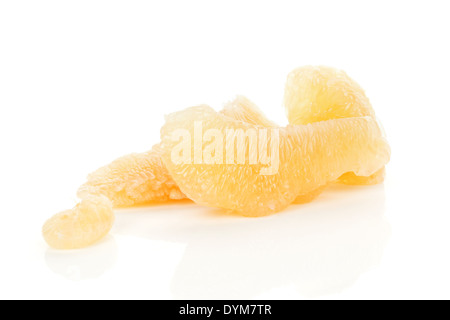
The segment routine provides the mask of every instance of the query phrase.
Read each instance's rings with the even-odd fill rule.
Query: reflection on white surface
[[[45,260],[48,267],[54,272],[74,281],[96,278],[112,267],[116,261],[117,257],[117,246],[113,236],[108,236],[96,245],[81,250],[65,251],[48,249],[45,254]]]
[[[272,289],[293,285],[304,297],[315,297],[339,292],[355,283],[360,275],[379,263],[390,235],[390,226],[384,217],[385,197],[383,186],[365,187],[352,187],[334,186],[311,204],[293,206],[283,213],[265,218],[254,219],[222,215],[214,210],[189,204],[150,207],[125,210],[119,213],[115,231],[120,234],[140,236],[156,240],[174,241],[188,244],[186,250],[176,270],[171,285],[172,297],[183,299],[229,299],[252,298]]]

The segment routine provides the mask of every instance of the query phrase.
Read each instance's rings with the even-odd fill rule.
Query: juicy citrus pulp
[[[373,117],[375,116],[372,106],[363,89],[343,71],[328,67],[322,66],[307,66],[298,68],[289,73],[286,83],[284,101],[289,122],[296,125],[305,124],[333,119],[344,118],[368,116]]]
[[[75,208],[56,215],[47,221],[43,228],[43,234],[45,239],[50,246],[60,249],[73,249],[87,246],[95,242],[108,233],[114,221],[114,217],[111,206],[118,207],[127,207],[135,205],[172,200],[180,200],[186,198],[174,181],[162,161],[160,147],[157,145],[149,152],[131,154],[120,158],[90,174],[86,183],[79,188],[77,195],[82,201]],[[275,126],[272,122],[265,118],[255,105],[249,100],[239,95],[234,101],[226,104],[222,112],[239,121],[247,121],[251,123],[260,123],[267,126]]]
[[[284,101],[289,123],[295,125],[301,125],[333,119],[368,116],[376,120],[375,113],[369,100],[364,91],[359,84],[347,75],[344,71],[329,67],[323,66],[304,66],[296,69],[289,73],[286,83]],[[353,173],[347,173],[338,179],[338,182],[351,185],[369,185],[383,182],[385,175],[385,171],[383,167],[380,171],[368,177],[358,176]]]
[[[150,152],[132,154],[118,159],[90,174],[87,181],[78,191],[78,195],[82,200],[75,208],[56,215],[45,223],[43,230],[44,238],[50,246],[60,249],[71,249],[84,247],[94,243],[106,235],[113,225],[114,217],[112,207],[123,207],[154,202],[189,198],[201,204],[228,209],[247,216],[261,216],[280,211],[291,203],[304,203],[313,200],[332,182],[361,185],[381,183],[385,175],[384,165],[389,161],[390,149],[377,124],[372,107],[362,88],[342,71],[325,67],[304,67],[295,70],[289,74],[285,94],[285,105],[291,126],[280,128],[265,117],[255,104],[240,95],[218,114],[207,106],[192,108],[170,115],[162,131],[162,145],[157,145]],[[211,129],[226,135],[226,130],[273,129],[278,133],[280,169],[273,175],[261,175],[267,164],[249,164],[250,154],[245,156],[246,164],[218,164],[210,165],[173,163],[171,157],[176,146],[172,134],[181,128],[193,135],[195,123],[201,121],[205,130]],[[192,153],[204,152],[209,143],[197,145],[193,143]],[[243,146],[249,149],[249,140]]]
[[[179,200],[187,198],[179,189],[167,170],[161,158],[161,151],[159,145],[155,145],[151,151],[143,153],[135,153],[122,157],[99,169],[89,175],[86,183],[79,188],[77,195],[81,199],[91,195],[103,195],[110,199],[115,207],[126,207],[156,202],[162,202],[170,200]],[[248,99],[242,96],[238,96],[233,100],[225,105],[221,113],[237,120],[269,127],[275,127],[276,125],[265,117],[255,104]]]
[[[188,132],[190,137],[195,137],[196,124],[201,123],[205,131],[211,129],[226,135],[227,130],[242,130],[246,132],[250,129],[256,130],[265,128],[226,117],[205,106],[198,106],[170,115],[161,131],[163,160],[173,178],[184,194],[199,204],[227,209],[246,216],[261,216],[280,211],[295,201],[299,195],[306,195],[336,180],[346,172],[354,172],[358,175],[369,176],[382,168],[389,160],[389,148],[376,122],[370,117],[358,117],[325,121],[304,125],[279,128],[279,171],[273,175],[261,175],[262,165],[238,164],[209,164],[173,161],[173,150],[178,148],[180,141],[174,138],[180,130]],[[209,142],[204,141],[199,145],[191,141],[192,153],[201,153],[208,149]],[[247,138],[245,148],[249,150],[249,142]]]
[[[274,122],[270,121],[256,105],[246,97],[239,95],[232,101],[224,106],[223,110],[220,113],[233,119],[241,121],[247,123],[261,126],[269,128],[278,126]]]
[[[88,176],[88,181],[78,189],[78,196],[82,199],[87,196],[94,195],[103,195],[110,199],[115,207],[125,207],[153,202],[186,199],[172,179],[161,159],[159,147],[155,146],[150,152],[131,154],[118,159],[106,166],[99,169]]]

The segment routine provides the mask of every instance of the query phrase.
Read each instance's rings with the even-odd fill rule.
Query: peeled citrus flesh
[[[246,123],[265,127],[270,128],[277,128],[278,126],[273,122],[266,117],[263,112],[259,109],[257,105],[244,96],[239,95],[231,102],[225,105],[223,109],[220,113],[233,119],[242,121]],[[300,195],[295,199],[294,204],[304,204],[312,201],[320,195],[326,188],[326,185],[308,193]]]
[[[103,195],[110,199],[115,207],[127,207],[147,203],[186,199],[185,195],[181,192],[173,180],[162,162],[159,147],[155,146],[150,152],[131,154],[120,158],[108,165],[101,168],[89,175],[86,183],[80,187],[77,194],[82,199],[87,196],[94,195]]]
[[[284,104],[286,108],[288,119],[291,124],[305,124],[333,119],[368,116],[375,117],[372,106],[363,89],[343,71],[334,68],[322,66],[308,66],[298,68],[289,73],[285,88]]]
[[[163,162],[161,156],[162,151],[157,144],[151,151],[131,154],[120,158],[90,174],[86,183],[81,186],[77,193],[78,197],[83,200],[75,208],[56,215],[47,221],[43,229],[44,237],[49,245],[58,249],[72,249],[90,245],[107,234],[112,225],[114,218],[113,214],[107,216],[111,225],[106,229],[105,221],[95,218],[99,209],[110,207],[127,207],[150,203],[186,199],[186,197],[180,190],[170,175]],[[239,121],[246,121],[250,123],[271,126],[276,126],[265,117],[255,104],[243,96],[239,96],[224,106],[222,113]],[[97,233],[91,231],[97,229]]]
[[[239,95],[231,102],[225,105],[220,113],[233,119],[241,121],[250,124],[257,125],[269,128],[278,127],[275,123],[269,120],[258,107],[258,106],[251,101],[247,98],[241,95]]]
[[[329,185],[324,185],[312,191],[305,194],[298,195],[296,199],[294,200],[293,204],[305,204],[311,202],[317,198],[328,186]]]
[[[373,171],[377,164],[386,162],[389,157],[389,148],[380,134],[371,105],[361,88],[343,72],[324,67],[298,68],[289,75],[286,87],[285,103],[291,124],[310,125],[280,129],[282,139],[280,172],[274,176],[255,176],[262,166],[226,166],[213,169],[204,167],[185,167],[180,175],[177,166],[167,169],[161,157],[162,153],[167,153],[169,144],[165,144],[163,149],[158,145],[148,152],[132,154],[119,159],[89,175],[88,180],[78,191],[78,195],[82,200],[75,208],[56,215],[45,223],[43,230],[44,237],[50,246],[60,249],[71,249],[84,247],[96,242],[108,233],[114,221],[112,207],[124,207],[141,204],[187,198],[177,185],[181,181],[181,187],[191,198],[199,203],[232,210],[247,216],[260,216],[281,210],[290,203],[306,203],[318,196],[329,183],[335,180],[345,184],[375,184],[383,181],[385,172],[384,165]],[[231,123],[236,128],[277,128],[276,124],[267,119],[254,103],[242,96],[238,96],[235,100],[227,104],[219,115],[205,106],[202,112],[210,120],[214,118],[221,129]],[[355,132],[361,129],[370,141],[376,141],[369,152],[363,148],[359,150],[361,158],[353,163],[352,170],[332,179],[345,164],[341,162],[337,165],[320,168],[320,161],[326,164],[324,153],[331,154],[325,145]],[[355,123],[333,121],[320,124],[312,124],[321,121],[351,117]],[[168,132],[175,129],[172,115],[164,128]],[[354,158],[358,151],[356,145],[362,141],[355,139],[352,151]],[[302,172],[290,175],[286,173],[290,165],[293,171],[300,169]],[[199,114],[187,112],[187,122]],[[340,152],[346,152],[347,145],[342,144]],[[351,155],[341,156],[340,161],[344,161]],[[330,136],[321,135],[330,128]],[[176,172],[174,180],[168,170]],[[363,158],[372,154],[372,161]],[[323,176],[314,178],[314,171]],[[214,196],[214,191],[220,192]]]
[[[376,119],[374,111],[371,104],[364,91],[357,82],[350,78],[344,71],[329,67],[323,66],[306,66],[295,69],[288,75],[285,90],[284,103],[287,113],[288,119],[290,124],[301,125],[333,119],[344,118],[368,116]],[[380,171],[368,177],[358,176],[351,172],[345,174],[337,180],[338,182],[351,185],[370,185],[383,182],[385,175],[385,170],[383,167]]]
[[[337,182],[342,184],[351,185],[374,185],[382,183],[384,182],[386,171],[384,167],[383,168],[373,174],[369,176],[359,176],[352,172],[345,173],[345,174],[340,177],[339,178]]]
[[[108,234],[113,225],[114,219],[113,209],[110,200],[102,196],[90,196],[83,199],[75,208],[60,213],[54,216],[45,223],[42,230],[44,238],[51,247],[58,249],[76,249],[88,246],[96,242]]]
[[[143,153],[135,153],[119,158],[108,165],[100,168],[88,176],[87,182],[80,187],[77,194],[80,199],[92,195],[103,195],[112,201],[114,207],[126,207],[151,203],[186,199],[186,197],[180,190],[173,180],[161,159],[161,151],[159,145],[155,145],[151,151]],[[275,123],[269,120],[255,104],[246,97],[239,95],[235,99],[224,106],[220,113],[233,119],[251,124],[272,128],[277,127]],[[303,203],[311,201],[321,193],[317,190],[314,195],[304,195],[300,196],[296,203]]]
[[[278,129],[279,141],[279,168],[276,174],[270,175],[260,174],[265,165],[237,164],[209,164],[174,161],[174,151],[180,147],[179,132],[189,133],[189,137],[196,137],[196,124],[201,123],[204,132],[211,129],[225,136],[227,130],[254,130],[265,129],[263,127],[239,121],[218,113],[206,106],[199,106],[169,115],[161,131],[161,147],[163,151],[163,160],[170,173],[182,192],[198,204],[227,209],[245,216],[262,216],[277,212],[287,207],[300,195],[306,195],[336,180],[345,173],[352,172],[360,176],[370,176],[379,170],[389,161],[390,150],[377,123],[370,117],[357,117],[316,122],[308,125],[290,126]],[[191,153],[204,154],[211,142],[203,141],[200,145],[191,141]],[[274,138],[274,135],[269,138],[269,145]],[[249,144],[246,139],[246,147],[248,150]]]
[[[170,175],[161,159],[161,151],[159,145],[155,145],[151,151],[126,155],[99,169],[89,175],[86,183],[79,188],[77,194],[80,199],[93,195],[103,195],[110,199],[114,207],[118,208],[172,200],[181,200],[187,198],[180,190]],[[233,100],[225,105],[220,113],[236,120],[256,125],[272,128],[277,127],[275,123],[269,120],[255,104],[247,98],[243,96],[238,96]],[[315,196],[309,195],[302,196],[295,202],[302,203],[312,200],[321,192],[316,192]]]
[[[186,196],[181,192],[163,164],[161,157],[161,150],[157,144],[151,151],[143,153],[135,153],[122,157],[99,169],[89,175],[86,183],[79,188],[77,195],[82,199],[87,196],[94,195],[103,195],[112,201],[114,207],[127,207],[155,202],[162,202],[172,200],[179,200],[186,199]],[[269,127],[275,127],[276,125],[265,117],[256,105],[244,96],[238,96],[233,100],[225,105],[221,113],[237,120]]]
[[[138,205],[173,200],[181,200],[186,198],[173,180],[161,159],[161,151],[159,145],[155,145],[151,151],[143,153],[135,153],[122,157],[99,169],[89,175],[86,183],[80,187],[77,194],[80,199],[92,195],[103,195],[112,201],[114,207],[129,207],[134,205]],[[269,120],[255,104],[246,97],[239,95],[235,99],[224,106],[220,113],[233,119],[251,124],[272,128],[277,127],[275,123]],[[313,194],[300,196],[296,203],[304,203],[312,200],[321,193],[317,191]]]

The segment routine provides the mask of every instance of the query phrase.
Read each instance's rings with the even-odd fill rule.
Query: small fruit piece
[[[81,199],[91,195],[103,195],[110,199],[115,207],[124,207],[154,202],[185,199],[185,195],[178,188],[162,162],[159,147],[155,146],[152,151],[132,154],[122,157],[114,161],[110,164],[99,169],[88,176],[88,180],[84,185],[80,187],[77,194]]]
[[[74,249],[86,247],[96,242],[105,236],[111,230],[114,220],[114,215],[111,202],[106,197],[100,196],[88,196],[71,210],[64,211],[54,216],[45,223],[43,227],[43,235],[47,243],[52,247],[58,249]]]
[[[374,111],[371,104],[364,91],[357,82],[350,78],[344,71],[329,67],[321,66],[308,66],[295,69],[288,75],[285,90],[284,103],[286,108],[289,124],[302,125],[334,119],[356,117],[368,116],[376,119]],[[345,174],[336,181],[338,182],[351,185],[370,185],[384,182],[385,170],[383,167],[380,171],[368,177],[358,176],[351,172]]]
[[[267,167],[263,165],[211,164],[172,161],[173,151],[180,146],[179,132],[189,133],[184,136],[196,137],[196,124],[201,123],[204,131],[212,129],[226,138],[226,130],[256,130],[264,128],[229,118],[216,112],[207,106],[199,106],[169,115],[161,131],[163,160],[173,178],[184,194],[199,204],[231,210],[246,216],[264,216],[284,209],[300,195],[308,194],[337,179],[346,172],[354,172],[359,175],[369,176],[384,166],[389,160],[390,150],[376,122],[370,117],[363,117],[331,120],[302,126],[293,126],[277,129],[279,134],[279,171],[273,175],[261,175],[261,169]],[[204,152],[210,143],[204,141],[198,146],[194,140],[192,151]],[[250,147],[247,139],[246,150]],[[271,135],[269,143],[275,138]]]

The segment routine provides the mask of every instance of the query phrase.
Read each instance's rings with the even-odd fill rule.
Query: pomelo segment
[[[369,176],[382,168],[389,160],[390,152],[389,147],[384,139],[376,122],[370,117],[363,117],[332,120],[303,125],[277,129],[279,138],[279,171],[273,175],[262,175],[260,170],[267,166],[246,164],[201,164],[191,163],[174,161],[174,150],[178,150],[180,143],[179,132],[188,132],[191,138],[198,135],[196,126],[201,122],[204,132],[211,129],[226,136],[227,130],[257,130],[265,128],[242,122],[220,114],[205,105],[188,109],[168,116],[161,132],[163,160],[170,173],[182,192],[199,204],[230,210],[245,216],[263,216],[283,210],[300,195],[306,195],[334,181],[347,172],[354,172],[358,175]],[[210,142],[203,141],[200,145],[195,141],[191,141],[191,154],[200,154],[209,148]],[[272,135],[269,140],[269,144],[276,138]],[[246,139],[246,147],[248,151],[249,143]]]
[[[88,180],[84,185],[80,187],[77,194],[81,199],[91,195],[103,195],[110,199],[115,207],[126,207],[154,202],[161,202],[171,200],[177,200],[186,199],[185,195],[181,192],[173,180],[162,162],[159,147],[155,146],[150,152],[132,154],[119,158],[110,164],[99,169],[88,176]]]
[[[74,249],[86,247],[96,242],[105,236],[111,230],[114,220],[114,214],[110,200],[102,196],[90,196],[83,199],[75,208],[60,213],[54,216],[45,223],[42,230],[44,238],[51,247],[58,249]]]
[[[374,111],[371,104],[364,91],[357,82],[350,78],[344,71],[329,67],[323,66],[306,66],[295,69],[288,75],[285,90],[284,102],[288,118],[290,124],[301,125],[322,121],[334,119],[356,117],[368,116],[376,119]],[[383,182],[385,177],[385,170],[383,167],[380,171],[368,177],[358,176],[351,172],[345,174],[336,181],[338,182],[351,185],[371,185]]]

